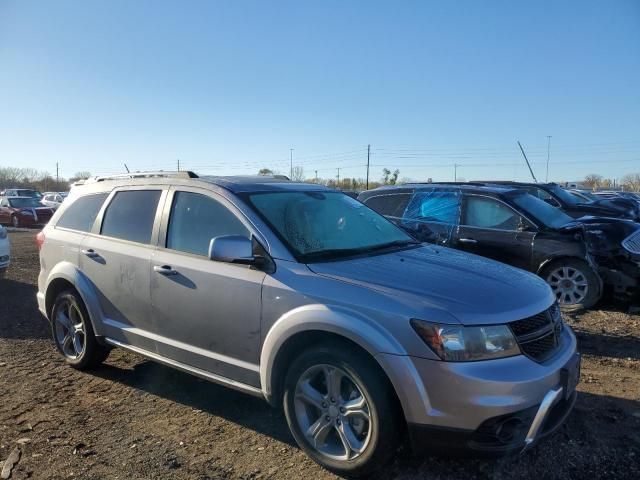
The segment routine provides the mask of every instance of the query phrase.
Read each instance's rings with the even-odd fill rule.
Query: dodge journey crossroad
[[[365,475],[387,462],[405,436],[418,452],[440,449],[498,453],[523,451],[562,424],[575,402],[580,363],[575,336],[564,323],[549,285],[533,274],[467,253],[420,243],[358,200],[320,185],[297,183],[274,177],[198,177],[191,172],[149,173],[90,179],[75,187],[37,239],[40,249],[39,308],[50,322],[55,345],[68,364],[82,370],[103,362],[112,347],[122,347],[164,364],[265,399],[283,408],[294,440],[315,461],[338,474]]]

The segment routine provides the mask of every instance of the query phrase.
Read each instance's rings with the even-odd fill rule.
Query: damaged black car
[[[588,201],[582,200],[555,183],[535,183],[500,181],[493,181],[484,183],[489,184],[502,185],[524,190],[552,206],[560,209],[568,215],[574,218],[580,218],[586,216],[610,217],[640,221],[640,204],[633,200],[625,198],[593,198]]]
[[[506,185],[452,184],[410,184],[401,186],[383,187],[361,193],[358,198],[365,204],[393,221],[421,241],[458,249],[491,258],[536,273],[546,280],[555,294],[562,309],[567,311],[592,307],[607,290],[626,301],[637,301],[640,278],[640,225],[630,220],[588,216],[576,219],[521,189]]]

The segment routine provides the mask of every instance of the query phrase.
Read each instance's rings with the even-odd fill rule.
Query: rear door
[[[94,225],[93,231],[84,238],[80,255],[81,269],[95,286],[103,314],[103,326],[108,337],[127,344],[135,345],[150,351],[156,351],[156,344],[151,332],[154,331],[150,305],[150,278],[149,271],[150,259],[156,242],[162,203],[166,195],[166,190],[159,186],[116,189],[112,192]]]
[[[535,235],[534,227],[514,209],[505,203],[493,197],[465,193],[463,201],[461,222],[457,233],[453,239],[453,244],[455,248],[496,260],[527,270],[532,270],[532,261],[533,243]]]
[[[241,235],[252,239],[252,227],[237,209],[223,197],[211,191],[195,188],[181,187],[171,191],[167,200],[158,249],[153,255],[150,269],[152,313],[159,352],[163,355],[188,365],[251,385],[259,386],[259,373],[261,300],[262,284],[266,274],[249,266],[211,261],[207,255],[211,238],[228,235]]]

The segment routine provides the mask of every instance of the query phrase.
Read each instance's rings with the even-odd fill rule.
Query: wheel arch
[[[389,372],[376,356],[380,353],[389,353],[399,355],[408,354],[395,338],[378,324],[351,311],[330,308],[320,305],[309,305],[294,310],[284,315],[271,327],[264,340],[261,354],[260,369],[261,384],[264,396],[271,405],[277,405],[282,393],[281,389],[286,373],[286,366],[293,358],[307,347],[325,341],[336,341],[357,349],[368,355],[383,372],[398,397],[395,387]]]
[[[51,313],[55,299],[62,291],[69,289],[76,291],[81,298],[87,310],[92,327],[96,336],[100,336],[102,331],[98,319],[102,318],[102,315],[97,295],[89,279],[74,265],[68,262],[62,262],[54,267],[49,274],[47,278],[45,290],[45,310],[47,314],[47,318],[51,321]]]

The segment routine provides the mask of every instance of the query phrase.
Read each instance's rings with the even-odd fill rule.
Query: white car
[[[56,209],[60,206],[68,194],[67,192],[46,192],[40,201],[40,203],[51,208]]]
[[[5,274],[10,262],[10,244],[7,232],[5,228],[0,225],[0,279],[4,278]]]

